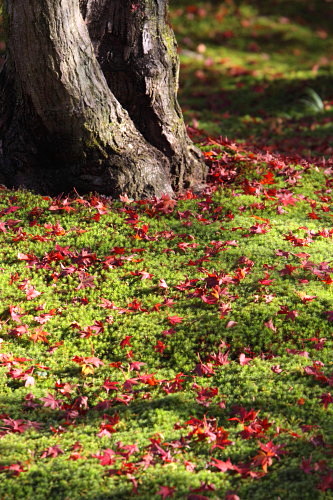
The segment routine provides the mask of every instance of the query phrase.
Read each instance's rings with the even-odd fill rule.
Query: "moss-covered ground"
[[[226,135],[243,141],[247,139],[262,147],[306,154],[332,154],[332,112],[333,43],[331,19],[333,14],[332,3],[328,0],[291,1],[279,0],[268,2],[260,0],[213,2],[174,1],[170,19],[175,28],[180,47],[181,63],[181,100],[187,122],[213,135]],[[311,94],[313,90],[319,98],[319,103]],[[323,106],[323,113],[316,113]]]
[[[0,189],[0,499],[29,499],[186,499],[267,500],[329,499],[333,496],[333,432],[332,427],[333,379],[332,338],[333,304],[332,217],[333,163],[330,155],[332,50],[329,2],[229,2],[222,4],[173,2],[170,18],[179,40],[182,65],[180,98],[193,139],[200,144],[210,170],[209,184],[200,197],[188,191],[175,199],[131,201],[125,196],[119,201],[96,195],[72,195],[54,199],[23,191]]]

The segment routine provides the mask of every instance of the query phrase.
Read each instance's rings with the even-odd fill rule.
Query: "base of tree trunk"
[[[188,138],[177,99],[178,79],[178,60],[174,36],[166,21],[166,1],[94,0],[29,0],[16,0],[12,2],[6,2],[8,25],[8,43],[7,58],[0,75],[0,181],[11,187],[24,187],[46,194],[56,194],[76,188],[80,192],[95,191],[116,197],[123,194],[136,198],[159,196],[188,188],[196,188],[204,182],[206,171],[200,152]]]

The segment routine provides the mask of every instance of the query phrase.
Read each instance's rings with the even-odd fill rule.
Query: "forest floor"
[[[0,499],[142,499],[309,500],[333,498],[333,390],[332,329],[333,315],[332,206],[333,186],[332,135],[333,93],[332,87],[333,51],[328,1],[316,2],[265,2],[235,3],[230,0],[222,4],[178,2],[169,15],[179,40],[181,61],[180,98],[192,139],[200,145],[210,168],[209,184],[200,198],[186,191],[176,199],[130,200],[125,196],[119,201],[96,195],[51,198],[24,191],[0,189]]]

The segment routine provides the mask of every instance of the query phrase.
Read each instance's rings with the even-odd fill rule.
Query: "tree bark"
[[[177,100],[178,74],[178,60],[173,32],[166,22],[167,0],[6,0],[7,32],[7,58],[0,75],[0,170],[7,184],[15,187],[24,186],[45,193],[57,193],[75,188],[81,192],[96,191],[115,196],[126,193],[135,198],[172,194],[176,190],[195,186],[203,182],[206,172],[200,155],[187,136],[183,119]]]

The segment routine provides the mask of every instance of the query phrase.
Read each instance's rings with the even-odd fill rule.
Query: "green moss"
[[[315,27],[299,25],[293,16],[284,24],[266,12],[259,16],[259,6],[242,3],[238,11],[232,1],[224,19],[208,17],[218,11],[202,2],[195,5],[194,21],[187,11],[173,21],[180,37],[189,36],[195,45],[203,40],[208,48],[201,63],[190,54],[183,58],[183,102],[189,106],[186,116],[196,117],[218,136],[228,130],[232,141],[202,146],[230,177],[204,198],[176,199],[177,205],[158,209],[154,200],[125,203],[94,196],[68,198],[68,204],[25,191],[0,190],[0,210],[4,231],[0,231],[0,338],[0,408],[1,496],[6,499],[31,498],[88,499],[131,498],[133,486],[130,475],[138,480],[138,499],[158,499],[161,486],[175,487],[174,498],[186,498],[205,482],[216,488],[202,493],[212,498],[224,498],[227,491],[234,491],[243,499],[279,498],[286,500],[330,498],[331,488],[324,492],[317,488],[333,466],[330,444],[332,440],[332,404],[322,404],[323,395],[329,398],[333,345],[329,312],[333,310],[333,296],[325,266],[331,266],[331,239],[329,235],[332,220],[330,175],[321,159],[326,150],[321,143],[330,132],[330,109],[312,118],[292,109],[304,80],[323,86],[321,93],[329,101],[330,91],[321,68],[315,81],[311,65],[325,47],[317,40],[308,61],[293,55],[287,47],[299,48],[303,38],[306,45],[315,43]],[[212,465],[213,458],[238,465],[251,463],[252,474],[265,472],[252,461],[260,453],[259,442],[285,446],[286,454],[273,458],[266,474],[256,480],[235,470],[222,472]],[[194,417],[225,429],[232,444],[213,449],[214,442],[195,432],[190,423]],[[234,420],[239,406],[259,413],[256,421],[267,419],[267,429],[246,438],[241,434],[252,422]],[[288,136],[297,144],[299,156],[269,154],[244,142],[288,146]],[[270,58],[265,60],[260,53],[246,51],[254,24],[263,50],[265,39]],[[154,439],[159,440],[168,457],[155,450],[151,466],[144,467]],[[115,461],[103,467],[97,457],[110,448],[116,453]],[[8,432],[8,418],[24,421],[22,432]],[[111,435],[100,435],[102,425],[117,415]],[[318,148],[313,148],[313,165],[299,155],[318,141]],[[208,277],[221,279],[218,302],[214,303],[213,285]],[[41,294],[27,301],[26,280]],[[258,74],[231,75],[237,64]],[[244,257],[254,262],[239,281],[236,269],[247,267]],[[305,473],[300,465],[312,456],[312,473]],[[219,352],[228,352],[226,364],[213,362]],[[285,192],[292,192],[291,205],[277,200]],[[220,41],[221,32],[231,28],[236,36]],[[139,448],[127,457],[123,446],[135,444]],[[47,332],[46,342],[33,337],[40,329]],[[322,375],[312,376],[309,368],[315,362]],[[57,401],[50,408],[44,398],[50,393]],[[196,70],[204,71],[208,80],[192,77]],[[262,183],[269,172],[274,174],[273,184]],[[206,400],[200,396],[211,389],[218,391]],[[253,92],[254,85],[265,85],[264,93]],[[255,224],[264,224],[265,232],[255,232]],[[19,464],[23,472],[7,469],[12,464]],[[199,15],[195,8],[207,8],[207,16]],[[284,315],[282,306],[298,314]],[[57,456],[51,456],[55,446],[61,450]],[[284,274],[286,264],[296,268]],[[252,195],[248,187],[261,187]],[[145,363],[134,370],[132,362]],[[92,140],[86,147],[100,147]],[[241,354],[249,363],[240,365]],[[109,389],[106,380],[117,384]],[[243,142],[231,142],[240,135]],[[259,283],[265,277],[273,282]],[[285,76],[273,77],[284,70]],[[228,94],[229,104],[222,102]]]

